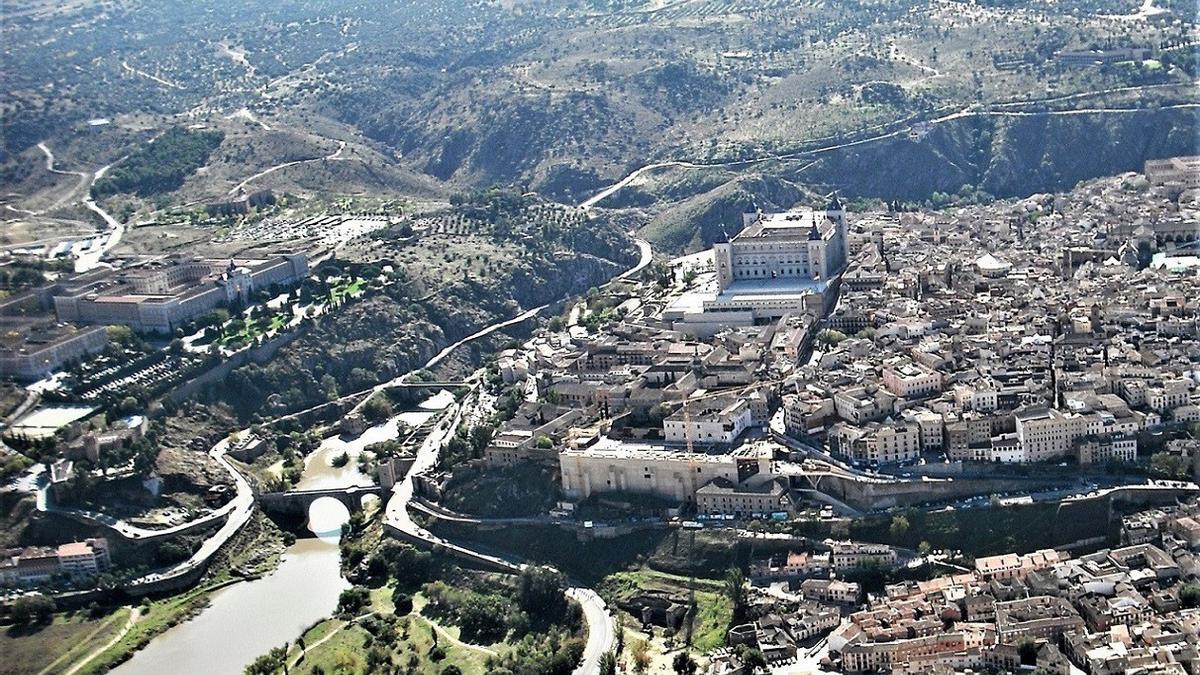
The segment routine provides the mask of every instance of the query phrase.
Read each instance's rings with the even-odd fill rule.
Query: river
[[[263,578],[227,587],[213,593],[210,606],[191,620],[169,629],[113,672],[119,675],[207,675],[217,673],[239,674],[256,657],[296,639],[309,626],[333,613],[339,593],[350,585],[341,575],[338,544],[341,527],[350,516],[344,505],[334,498],[316,499],[309,511],[308,528],[316,537],[302,539],[286,549],[278,569]],[[325,439],[317,450],[308,456],[298,489],[325,489],[371,483],[358,469],[357,458],[365,446],[396,437],[401,422],[414,428],[454,401],[452,396],[443,391],[423,402],[419,409],[399,413],[383,424],[371,427],[358,437],[348,441],[336,436]],[[331,467],[330,460],[345,451],[352,460],[342,468]]]
[[[308,626],[330,615],[336,607],[338,594],[350,585],[341,577],[337,539],[341,524],[349,515],[337,500],[327,498],[314,504],[310,517],[317,527],[334,527],[315,538],[300,539],[286,550],[278,569],[262,579],[233,585],[214,593],[209,607],[191,620],[174,627],[152,640],[149,645],[113,671],[118,675],[209,675],[217,673],[239,674],[250,662],[273,647],[282,646],[297,638]]]

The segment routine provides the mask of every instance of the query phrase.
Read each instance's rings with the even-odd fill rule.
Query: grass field
[[[141,617],[121,639],[90,662],[80,671],[80,675],[105,672],[126,659],[156,636],[200,611],[208,604],[210,592],[216,588],[209,587],[151,603],[141,606]]]
[[[458,627],[443,627],[418,614],[426,600],[419,594],[414,597],[414,612],[399,619],[397,640],[388,649],[392,663],[404,666],[405,672],[426,675],[438,675],[446,666],[455,665],[464,675],[485,674],[488,657],[503,646],[478,646],[461,643]],[[294,648],[290,656],[291,672],[305,674],[320,669],[327,673],[361,673],[367,671],[367,651],[373,645],[381,646],[382,642],[374,639],[368,631],[356,623],[335,619],[328,619],[307,630],[302,638],[307,648],[302,657],[298,648]],[[371,610],[378,615],[391,615],[390,586],[373,590]],[[432,653],[436,634],[436,644],[444,653],[444,658],[435,661]]]
[[[41,672],[52,673],[62,673],[83,656],[102,646],[118,634],[128,620],[131,611],[127,607],[118,609],[93,620],[81,612],[57,615],[51,624],[34,631],[8,629],[0,632],[0,675],[24,675]]]
[[[633,596],[638,591],[663,591],[686,599],[694,589],[697,611],[692,630],[692,647],[702,652],[723,645],[732,616],[732,605],[724,593],[724,585],[722,581],[701,578],[691,579],[687,577],[659,572],[647,569],[615,573],[605,578],[598,589],[611,605]]]

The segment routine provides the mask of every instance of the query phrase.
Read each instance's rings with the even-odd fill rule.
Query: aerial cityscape
[[[414,674],[431,675],[859,675],[1198,675],[1200,662],[1200,4],[1193,0],[323,0],[295,4],[250,0],[20,0],[0,8],[0,675]]]

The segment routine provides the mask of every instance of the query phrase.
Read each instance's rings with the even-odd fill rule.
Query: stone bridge
[[[377,495],[385,504],[391,493],[378,485],[356,486],[344,488],[319,489],[258,493],[257,502],[264,512],[279,513],[307,514],[312,503],[320,498],[329,497],[339,500],[352,512],[361,509],[363,497],[370,494]]]

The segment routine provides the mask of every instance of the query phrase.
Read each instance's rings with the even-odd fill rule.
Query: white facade
[[[749,404],[744,400],[739,400],[720,409],[697,409],[697,404],[690,404],[686,415],[682,409],[663,421],[664,440],[672,444],[684,444],[689,443],[707,445],[730,445],[752,424],[752,416]]]

